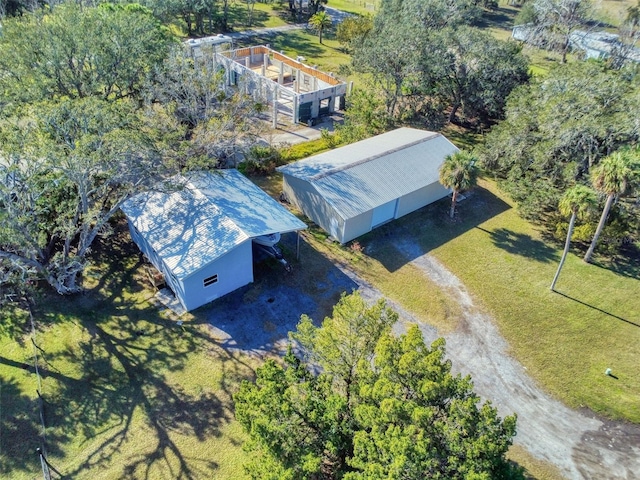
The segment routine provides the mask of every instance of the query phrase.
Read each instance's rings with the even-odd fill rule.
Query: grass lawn
[[[606,26],[612,27],[616,27],[622,23],[626,17],[628,8],[637,5],[637,0],[600,0],[596,5],[595,9],[596,13],[596,18]]]
[[[577,253],[569,256],[557,286],[558,294],[548,290],[561,254],[561,246],[548,243],[534,226],[521,218],[510,200],[499,191],[494,182],[485,180],[469,200],[460,204],[459,218],[453,223],[447,217],[448,199],[443,200],[384,226],[343,247],[327,243],[325,232],[312,229],[308,237],[315,248],[350,264],[386,295],[427,321],[446,331],[456,326],[456,306],[393,247],[393,236],[399,231],[408,231],[419,240],[424,250],[434,255],[466,285],[483,307],[494,316],[513,353],[545,389],[572,407],[586,407],[610,417],[640,423],[640,377],[635,374],[640,353],[640,303],[636,300],[640,287],[640,258],[620,259],[613,265],[585,264]],[[389,239],[383,248],[375,248],[375,257],[366,255],[372,245],[382,240]],[[604,375],[605,368],[611,368],[617,379]],[[269,181],[277,186],[279,179],[275,174]]]
[[[332,8],[363,15],[369,14],[371,15],[375,15],[380,7],[381,3],[381,0],[329,0],[327,6]]]
[[[549,391],[573,407],[586,407],[611,417],[640,422],[640,379],[636,373],[638,359],[640,355],[640,305],[634,292],[640,292],[640,262],[638,258],[610,269],[584,264],[579,256],[570,254],[557,286],[558,294],[548,290],[560,256],[560,247],[544,242],[539,232],[530,224],[519,217],[515,209],[511,208],[469,228],[454,227],[448,235],[444,232],[421,234],[423,245],[428,249],[465,283],[495,317],[514,354],[537,380]],[[482,193],[509,204],[492,183],[485,182]],[[605,376],[605,368],[612,368],[617,379]],[[466,204],[460,207],[464,222]]]
[[[224,351],[205,325],[187,322],[180,328],[170,316],[161,314],[149,301],[154,292],[145,288],[138,258],[126,237],[110,249],[111,259],[101,258],[100,267],[89,271],[85,281],[93,287],[86,295],[70,298],[53,296],[41,299],[35,312],[39,363],[43,378],[41,392],[45,401],[47,447],[51,465],[70,478],[84,479],[150,478],[242,478],[244,454],[241,447],[244,436],[233,416],[231,395],[243,378],[251,378],[257,360]],[[39,445],[40,424],[35,401],[37,384],[32,369],[33,348],[29,339],[6,331],[8,327],[23,324],[23,318],[5,311],[1,323],[5,326],[0,342],[0,478],[26,479],[41,476],[36,449]]]
[[[277,3],[272,4],[256,2],[255,1],[251,24],[249,21],[249,13],[244,2],[234,2],[230,4],[230,17],[229,24],[237,31],[262,28],[269,28],[281,26],[290,23],[287,10],[283,8]]]
[[[337,73],[339,66],[350,62],[350,56],[342,51],[339,43],[331,32],[326,32],[323,36],[323,44],[319,43],[318,35],[311,30],[301,29],[263,36],[257,35],[238,42],[239,47],[269,44],[275,51],[282,51],[286,55],[294,59],[298,56],[302,56],[306,59],[305,64],[318,67],[321,71]]]

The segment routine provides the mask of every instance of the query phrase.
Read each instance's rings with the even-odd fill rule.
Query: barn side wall
[[[182,280],[183,292],[183,304],[188,311],[193,310],[243,286],[253,281],[253,268],[252,245],[251,240],[249,239],[226,254]],[[210,283],[215,275],[218,280],[206,286],[204,282],[208,279]]]
[[[369,210],[345,221],[345,226],[342,238],[339,239],[340,243],[344,244],[358,237],[371,231],[372,229],[372,223],[373,211]]]
[[[286,174],[283,175],[283,192],[292,204],[293,204],[309,218],[321,227],[330,235],[340,241],[343,235],[344,227],[344,221],[337,213],[315,189],[315,188],[305,181]]]
[[[246,241],[220,258],[187,277],[183,279],[177,279],[159,256],[135,228],[132,223],[128,222],[132,239],[157,270],[163,274],[167,284],[187,311],[193,310],[253,281],[253,264],[251,240]],[[206,287],[204,285],[204,280],[218,274],[218,281]]]
[[[399,218],[418,209],[436,201],[444,197],[451,192],[438,182],[436,182],[403,196],[399,200],[397,209],[396,218]]]

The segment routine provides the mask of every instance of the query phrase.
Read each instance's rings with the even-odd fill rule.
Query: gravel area
[[[462,318],[458,329],[445,335],[448,356],[452,359],[454,370],[472,376],[476,390],[483,398],[491,401],[503,416],[515,412],[518,416],[518,432],[515,440],[535,457],[553,464],[569,479],[640,478],[640,425],[604,420],[587,411],[572,410],[548,395],[528,376],[524,367],[508,353],[508,345],[500,335],[491,317],[476,306],[472,297],[460,280],[429,254],[424,254],[415,242],[406,238],[395,240],[397,248],[462,307]],[[227,348],[259,356],[282,355],[287,346],[287,333],[295,328],[301,314],[307,314],[318,322],[331,313],[330,308],[341,293],[358,289],[364,298],[374,301],[383,296],[376,288],[359,277],[345,265],[336,264],[325,278],[318,282],[315,295],[304,294],[296,285],[296,277],[283,277],[257,290],[249,285],[211,304],[207,316],[217,335]],[[398,305],[388,301],[401,317],[394,329],[398,334],[404,332],[409,325],[417,322],[427,342],[440,336],[435,328],[424,324]]]

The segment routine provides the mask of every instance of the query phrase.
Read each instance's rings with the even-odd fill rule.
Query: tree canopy
[[[172,39],[147,10],[139,5],[116,6],[104,4],[96,8],[87,8],[71,3],[58,5],[54,10],[42,10],[5,20],[0,38],[0,104],[32,102],[47,99],[82,98],[94,96],[110,100],[138,96],[149,73],[166,55]]]
[[[528,37],[528,42],[543,48],[557,51],[562,54],[562,62],[564,63],[570,47],[570,34],[579,27],[586,27],[594,15],[593,5],[590,0],[533,0],[525,3],[517,19],[519,23],[524,23],[529,28]]]
[[[470,378],[452,374],[450,361],[445,359],[445,347],[442,338],[427,347],[418,328],[414,326],[404,335],[397,337],[390,332],[398,316],[381,301],[369,307],[357,292],[343,297],[334,308],[333,315],[316,328],[308,317],[303,317],[292,339],[297,340],[298,356],[291,347],[282,365],[271,359],[258,369],[255,383],[245,381],[234,398],[237,418],[249,435],[248,447],[253,455],[247,469],[253,479],[307,479],[321,478],[374,479],[380,478],[409,479],[439,478],[446,479],[485,479],[520,478],[520,472],[506,461],[505,454],[515,434],[516,416],[500,419],[495,408],[488,403],[480,404]]]
[[[469,152],[463,151],[459,151],[455,153],[447,156],[440,168],[439,173],[439,178],[440,182],[443,186],[452,190],[452,202],[450,212],[450,218],[454,218],[457,197],[460,191],[472,188],[476,185],[479,170],[477,164],[477,159]]]
[[[332,24],[332,20],[330,16],[325,11],[321,11],[312,15],[309,19],[308,23],[310,27],[314,29],[318,33],[319,37],[319,43],[322,44],[323,32],[331,28]]]
[[[109,220],[129,194],[159,171],[158,158],[152,146],[146,140],[143,128],[131,102],[111,102],[93,97],[70,99],[57,103],[45,102],[22,108],[19,114],[0,122],[0,215],[2,227],[0,231],[0,257],[12,263],[11,270],[30,270],[33,277],[45,278],[60,294],[79,291],[78,276],[84,269],[86,257],[95,238],[108,231]]]
[[[26,280],[45,279],[59,294],[80,291],[79,280],[96,237],[109,233],[110,220],[125,199],[165,177],[192,168],[215,168],[236,154],[236,150],[253,145],[256,136],[258,103],[241,93],[229,91],[210,62],[197,63],[176,44],[145,7],[135,4],[124,5],[102,4],[98,7],[62,3],[51,9],[38,10],[4,21],[0,45],[0,219],[0,284],[25,284]]]
[[[534,78],[532,82],[514,91],[508,99],[505,119],[490,131],[479,154],[484,167],[501,177],[501,185],[518,204],[520,211],[526,218],[542,222],[553,231],[558,223],[557,206],[560,198],[567,189],[576,183],[589,184],[590,172],[604,157],[623,147],[636,144],[640,139],[640,125],[637,120],[640,110],[640,77],[632,67],[614,70],[599,62],[577,62],[559,66],[551,70],[547,76]],[[632,202],[617,202],[614,214],[619,221],[615,223],[618,229],[617,235],[626,235],[638,229],[637,208]]]
[[[528,63],[521,53],[521,48],[517,43],[500,41],[470,25],[481,15],[482,10],[475,2],[434,0],[416,2],[412,0],[390,0],[383,3],[371,30],[366,32],[354,48],[353,69],[366,74],[371,81],[370,94],[382,96],[389,116],[398,121],[414,116],[422,117],[433,129],[447,121],[475,126],[489,124],[501,118],[507,96],[517,86],[528,80]]]
[[[640,149],[626,149],[617,151],[606,157],[591,170],[591,180],[595,190],[606,197],[605,205],[601,217],[589,248],[584,257],[585,262],[589,262],[595,250],[600,235],[608,218],[609,213],[614,200],[634,189],[638,190],[638,194],[640,198]]]

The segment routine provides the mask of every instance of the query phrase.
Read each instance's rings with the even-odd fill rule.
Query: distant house
[[[534,32],[533,24],[529,23],[527,24],[517,25],[513,27],[512,32],[512,37],[513,39],[527,43],[529,43],[532,36]]]
[[[622,57],[623,61],[629,60],[640,64],[640,49],[634,46],[625,44],[620,41],[619,35],[601,31],[596,31],[590,32],[579,30],[575,30],[570,34],[569,41],[572,49],[582,51],[585,59],[604,59],[612,57]]]
[[[213,36],[189,39],[183,43],[189,48],[191,53],[194,58],[201,58],[208,54],[211,55],[216,52],[230,51],[233,47],[233,38],[222,34],[218,34]]]
[[[441,134],[409,128],[401,128],[390,132],[339,148],[278,168],[283,174],[283,192],[287,198],[340,243],[345,243],[385,223],[414,211],[447,195],[450,191],[439,183],[439,168],[447,155],[455,153],[458,149]]]
[[[631,61],[636,63],[640,63],[640,49],[632,45],[626,44],[621,41],[619,35],[602,31],[591,31],[575,30],[569,34],[569,46],[575,52],[582,52],[584,59],[603,59],[614,58],[622,64],[627,61]],[[551,39],[540,35],[540,31],[531,23],[514,26],[512,30],[512,38],[544,48],[549,46],[549,44],[561,44],[562,40],[557,36]]]
[[[236,170],[221,170],[217,172],[199,172],[177,180],[181,187],[164,191],[160,190],[141,193],[128,200],[121,208],[127,217],[132,238],[151,262],[164,276],[166,282],[187,311],[192,310],[253,281],[252,238],[277,233],[283,233],[305,229],[306,225]]]

